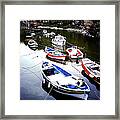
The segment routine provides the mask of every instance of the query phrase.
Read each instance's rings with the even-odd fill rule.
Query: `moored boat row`
[[[65,64],[66,62],[67,61],[72,59],[76,59],[77,63],[76,61],[77,65],[80,61],[82,67],[84,71],[88,77],[92,78],[92,81],[93,79],[96,83],[100,84],[100,65],[87,58],[83,58],[83,53],[78,49],[76,48],[78,47],[70,47],[72,48],[67,48],[65,53],[60,52],[60,51],[48,48],[49,49],[50,49],[49,53],[48,51],[46,57],[51,60],[58,62],[62,61],[66,61],[64,62],[60,62]]]
[[[45,47],[45,52],[47,53],[46,57],[49,59],[52,59],[54,61],[59,61],[57,60],[61,61],[65,61],[75,59],[77,59],[75,60],[83,58],[83,54],[80,50],[75,47],[71,47],[66,49],[66,51],[64,52],[58,50],[54,50],[54,49],[49,47]]]

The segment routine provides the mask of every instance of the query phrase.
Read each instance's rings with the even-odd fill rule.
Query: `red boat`
[[[71,59],[74,58],[72,59],[76,58],[74,59],[79,58],[83,58],[83,54],[79,49],[78,50],[76,46],[69,48],[66,49],[66,51],[68,55]]]
[[[67,55],[58,51],[55,51],[47,53],[46,57],[50,59],[56,60],[65,61],[67,56]]]
[[[91,78],[96,82],[99,84],[100,84],[100,65],[99,65],[96,63],[87,58],[83,58],[85,59],[82,59],[82,67],[84,70],[84,71],[86,74],[87,75]]]

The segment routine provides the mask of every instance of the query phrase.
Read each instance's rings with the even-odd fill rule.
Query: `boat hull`
[[[66,61],[59,59],[57,59],[49,57],[46,55],[46,58],[52,61],[57,62],[62,64],[66,64]]]
[[[75,95],[79,96],[82,95],[82,96],[89,93],[90,91],[90,89],[86,82],[81,78],[74,76],[66,71],[60,67],[56,65],[52,64],[51,64],[48,62],[43,62],[42,66],[42,70],[41,70],[43,78],[42,81],[43,86],[47,86],[45,87],[49,89],[49,90],[48,94],[51,91],[55,91],[62,94],[66,95],[77,96]]]
[[[45,87],[48,91],[47,91],[51,96],[51,93],[52,93],[56,92],[54,93],[58,95],[56,96],[61,96],[62,95],[63,96],[64,94],[64,98],[66,96],[70,96],[68,97],[76,99],[87,100],[88,98],[89,92],[85,91],[87,92],[82,91],[78,93],[73,93],[66,91],[60,89],[56,87],[51,84],[48,83],[50,83],[46,78],[44,82],[42,80],[42,85],[44,89]],[[51,92],[50,94],[49,91],[52,91]],[[43,76],[44,76],[44,75],[43,74]],[[54,94],[53,93],[53,95],[54,95]]]
[[[43,84],[49,88],[51,88],[55,91],[60,93],[68,95],[69,94],[87,94],[91,91],[89,90],[88,90],[84,91],[86,90],[80,91],[76,91],[64,89],[52,84],[44,74],[42,74],[44,80],[42,81],[42,85]]]
[[[59,60],[63,60],[63,62],[66,58],[65,54],[64,56],[56,56],[49,53],[48,52],[47,57],[50,58]]]
[[[84,71],[86,75],[96,82],[96,83],[100,84],[100,76],[96,76],[87,68],[86,64],[82,61],[82,64],[81,64]]]

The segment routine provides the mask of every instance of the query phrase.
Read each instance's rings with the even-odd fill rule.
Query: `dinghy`
[[[65,61],[66,59],[66,57],[67,55],[58,51],[55,51],[48,53],[46,57],[54,60],[60,60]]]
[[[29,49],[30,48],[34,50],[35,50],[39,47],[38,46],[37,42],[32,39],[31,38],[28,42]]]
[[[93,80],[99,84],[100,84],[100,65],[94,62],[87,58],[83,58],[85,59],[82,59],[82,67],[84,70],[84,71],[86,74],[87,75],[91,78],[93,78]]]
[[[77,96],[82,95],[80,94],[84,95],[85,98],[83,99],[88,99],[85,97],[88,97],[88,93],[90,92],[90,89],[86,82],[84,82],[84,80],[78,77],[74,76],[61,68],[59,66],[52,64],[51,64],[48,62],[43,62],[42,67],[43,83],[44,84],[49,88],[53,88],[53,90],[59,93],[73,96],[76,96],[77,93]]]

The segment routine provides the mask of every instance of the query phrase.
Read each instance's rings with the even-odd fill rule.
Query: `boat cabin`
[[[66,37],[60,35],[56,35],[58,36],[54,36],[56,37],[52,39],[52,43],[59,46],[64,46],[66,43]]]

